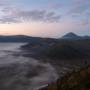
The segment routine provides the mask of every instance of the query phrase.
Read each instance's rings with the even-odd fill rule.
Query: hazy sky
[[[74,32],[78,34],[85,35],[90,35],[90,0],[0,0],[0,34],[7,35],[17,34],[21,34],[33,36],[51,37],[60,37],[64,34],[68,32]]]

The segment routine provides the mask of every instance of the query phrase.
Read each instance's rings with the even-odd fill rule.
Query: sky
[[[69,32],[73,32],[80,35],[90,35],[90,0],[0,0],[0,35],[27,35],[31,36],[48,37],[53,37],[58,38]]]

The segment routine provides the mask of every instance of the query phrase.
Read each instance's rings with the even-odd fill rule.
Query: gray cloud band
[[[30,11],[16,11],[15,14],[14,11],[10,11],[13,12],[13,13],[12,13],[8,15],[3,16],[0,20],[0,22],[7,23],[13,23],[17,22],[15,23],[20,22],[32,21],[45,22],[59,22],[59,21],[61,17],[60,15],[56,15],[56,13],[54,12],[49,12],[42,10],[34,10]]]

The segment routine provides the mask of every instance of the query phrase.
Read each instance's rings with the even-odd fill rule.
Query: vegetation
[[[68,60],[72,59],[76,59],[74,60],[79,59],[86,59],[90,58],[90,40],[88,39],[72,40],[67,40],[59,39],[61,40],[46,38],[47,39],[43,38],[45,39],[41,39],[36,42],[29,42],[29,44],[22,46],[23,49],[28,50],[30,51],[28,52],[30,52],[34,55],[28,55],[30,56],[37,57],[35,56],[39,57],[43,56],[47,58],[60,59],[70,59]]]
[[[51,58],[66,59],[85,59],[83,58],[87,59],[85,58],[90,58],[90,40],[72,40],[74,41],[70,40],[60,40],[62,41],[58,41],[60,42],[56,44],[49,48],[49,50],[47,52],[47,56]]]
[[[50,84],[46,87],[39,90],[90,90],[90,66],[87,66],[89,67],[84,68],[77,72],[73,72],[69,74],[68,74],[62,78],[57,80],[55,83]]]

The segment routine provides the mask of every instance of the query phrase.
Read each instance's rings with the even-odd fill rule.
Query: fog
[[[26,44],[24,43],[0,43],[0,89],[3,90],[36,90],[41,87],[45,86],[49,83],[57,79],[58,77],[58,76],[55,70],[52,66],[51,64],[43,62],[40,61],[29,57],[30,58],[26,57],[25,56],[24,58],[23,53],[26,53],[20,49],[20,46]]]

